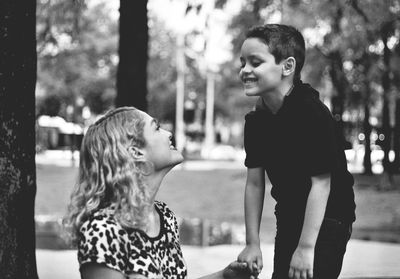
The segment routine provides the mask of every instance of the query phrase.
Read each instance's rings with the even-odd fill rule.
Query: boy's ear
[[[131,155],[136,159],[142,159],[144,158],[144,154],[143,150],[135,146],[129,146],[128,150]]]
[[[293,57],[290,57],[286,58],[283,64],[283,74],[284,76],[288,76],[295,72],[296,62],[295,58]]]

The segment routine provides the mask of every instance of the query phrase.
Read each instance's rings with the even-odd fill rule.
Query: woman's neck
[[[151,237],[155,237],[159,235],[161,228],[161,223],[160,216],[157,211],[154,204],[157,195],[162,182],[165,176],[171,168],[167,168],[159,171],[155,171],[147,176],[145,176],[145,180],[146,186],[149,190],[149,202],[152,206],[150,208],[148,219],[148,226],[146,232],[147,235]]]
[[[151,208],[150,213],[149,211],[148,222],[146,232],[147,235],[151,237],[155,237],[159,235],[160,234],[161,226],[161,221],[160,216],[155,208],[154,204]]]
[[[164,178],[169,171],[171,169],[161,169],[163,170],[156,171],[146,176],[145,175],[145,180],[146,186],[149,190],[149,193],[150,203],[153,204],[155,200],[160,187]]]

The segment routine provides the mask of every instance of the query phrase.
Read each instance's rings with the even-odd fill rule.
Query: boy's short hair
[[[263,40],[269,48],[270,52],[275,58],[275,63],[280,63],[284,59],[290,57],[294,57],[296,61],[295,75],[294,78],[296,80],[300,80],[300,75],[305,59],[305,42],[303,37],[301,33],[295,28],[291,26],[279,24],[266,24],[252,27],[248,30],[246,34],[246,38],[257,38]]]

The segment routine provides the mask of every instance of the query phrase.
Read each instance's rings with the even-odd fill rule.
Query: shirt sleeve
[[[245,118],[244,135],[244,147],[246,154],[244,165],[248,168],[253,168],[262,167],[261,144],[261,133],[259,132],[261,127],[258,127],[255,112],[250,112],[252,113],[247,114]]]
[[[126,237],[126,232],[119,226],[112,221],[99,218],[96,218],[82,225],[78,247],[78,260],[81,268],[85,263],[96,263],[101,264],[125,274],[127,267],[127,249],[125,235]]]
[[[315,176],[327,173],[331,173],[337,168],[337,158],[336,153],[338,149],[338,144],[336,135],[335,122],[329,110],[322,103],[321,106],[310,110],[308,116],[307,120],[309,124],[305,133],[306,137],[305,148],[306,148],[305,162],[305,166],[306,170],[310,176]]]
[[[162,278],[161,272],[159,268],[159,264],[152,256],[149,250],[151,246],[145,244],[145,243],[138,233],[134,233],[130,235],[131,239],[131,243],[129,247],[128,274],[140,274],[148,278]]]

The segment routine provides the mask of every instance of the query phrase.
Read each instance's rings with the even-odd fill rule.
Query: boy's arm
[[[259,232],[264,200],[265,186],[265,174],[263,168],[248,168],[247,173],[247,177],[245,193],[245,213],[246,235],[246,248],[238,255],[238,260],[242,262],[246,262],[252,272],[256,271],[253,264],[256,263],[258,272],[260,272],[262,268],[262,257],[260,247],[260,243]]]
[[[312,177],[312,185],[307,201],[303,226],[298,246],[293,255],[292,258],[289,271],[289,277],[294,278],[312,278],[313,274],[314,250],[316,242],[324,216],[330,191],[330,173],[324,174]],[[309,277],[302,277],[307,276]]]
[[[246,187],[245,192],[245,213],[246,235],[246,244],[249,245],[255,244],[258,245],[260,244],[259,233],[260,225],[262,214],[264,200],[265,188],[265,176],[263,168],[248,168],[247,175]]]

